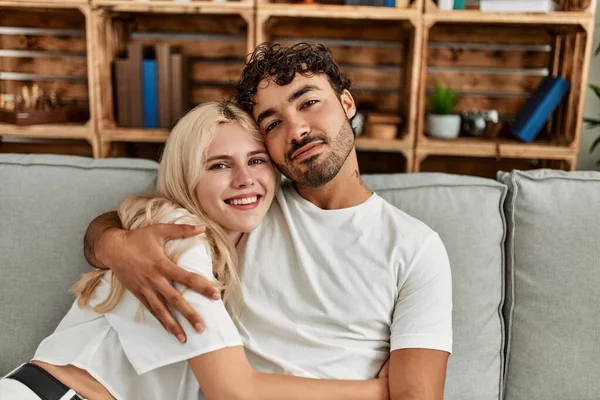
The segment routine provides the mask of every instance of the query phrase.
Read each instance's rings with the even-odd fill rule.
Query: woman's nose
[[[234,179],[234,186],[242,188],[254,185],[254,178],[251,172],[248,167],[238,167],[236,171]]]

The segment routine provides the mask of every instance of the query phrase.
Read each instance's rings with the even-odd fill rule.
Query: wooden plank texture
[[[189,57],[202,58],[228,58],[226,59],[237,58],[243,61],[246,54],[246,41],[234,37],[230,40],[224,39],[220,39],[208,38],[204,40],[199,39],[191,40],[171,38],[165,39],[137,39],[132,41],[148,46],[163,44],[169,44],[175,47],[181,48],[182,53]]]
[[[300,37],[309,39],[312,38],[321,38],[351,40],[363,40],[387,42],[400,42],[404,41],[407,35],[407,30],[403,23],[399,21],[377,21],[333,19],[325,21],[317,18],[300,18],[278,17],[270,21],[268,33],[270,37],[278,37],[291,38]]]
[[[46,76],[63,77],[81,77],[85,78],[87,75],[87,61],[85,57],[37,57],[33,58],[29,57],[25,58],[19,57],[3,57],[3,72],[9,72],[28,73]]]
[[[86,40],[85,36],[45,36],[25,34],[16,35],[0,34],[0,39],[1,49],[8,50],[19,50],[48,51],[79,53],[84,53],[86,50]]]
[[[459,65],[465,67],[490,67],[517,68],[547,68],[550,64],[550,53],[543,51],[517,50],[490,50],[468,49],[446,47],[444,48],[430,48],[428,52],[427,62],[429,66],[436,66],[443,67]]]
[[[79,11],[75,9],[64,9],[10,8],[3,8],[0,14],[0,26],[7,27],[35,28],[56,29],[85,29],[85,16]]]
[[[453,88],[462,90],[475,91],[509,92],[510,93],[530,93],[538,86],[543,77],[539,75],[509,74],[507,73],[474,73],[469,71],[453,70],[437,70],[427,72],[426,85],[426,89],[434,89],[437,84],[445,84]]]

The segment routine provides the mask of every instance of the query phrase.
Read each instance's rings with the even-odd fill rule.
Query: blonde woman
[[[296,399],[300,400],[339,399],[388,399],[387,378],[364,381],[319,380],[255,372],[248,363],[235,325],[225,308],[227,302],[243,303],[238,278],[236,244],[243,234],[257,228],[271,204],[277,184],[278,176],[269,159],[259,133],[252,119],[232,103],[206,103],[189,112],[176,125],[166,145],[159,169],[156,192],[129,197],[120,205],[119,214],[123,226],[129,230],[159,223],[181,223],[206,226],[206,233],[192,238],[169,241],[165,247],[168,257],[184,268],[216,282],[222,290],[222,300],[213,300],[179,286],[185,298],[206,320],[206,327],[199,333],[183,317],[177,316],[187,334],[187,343],[181,344],[168,334],[152,315],[144,314],[137,299],[127,291],[110,271],[100,270],[85,275],[73,288],[78,298],[55,332],[41,343],[31,363],[25,364],[0,381],[0,399],[13,400],[45,399],[134,400],[197,400],[199,395],[211,400],[246,399]]]

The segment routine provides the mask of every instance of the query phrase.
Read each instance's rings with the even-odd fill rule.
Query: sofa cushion
[[[508,333],[506,380],[506,400],[529,400],[598,399],[600,392],[600,382],[597,378],[600,366],[600,172],[569,172],[550,170],[537,170],[526,172],[499,173],[498,178],[510,187],[505,207],[508,225],[507,254],[507,300],[505,305]]]
[[[125,196],[131,193],[150,190],[154,187],[157,164],[146,160],[105,159],[101,160],[68,156],[0,154],[0,377],[31,357],[40,341],[53,331],[74,300],[69,291],[82,272],[91,270],[84,258],[82,240],[87,227],[93,218],[104,212],[116,209]]]
[[[453,278],[453,318],[454,344],[448,367],[445,396],[445,400],[498,400],[502,398],[502,388],[504,328],[501,311],[503,299],[503,274],[505,226],[502,210],[506,187],[492,180],[464,176],[420,173],[403,175],[382,175],[364,176],[365,184],[384,198],[407,213],[423,221],[440,234],[449,255]]]

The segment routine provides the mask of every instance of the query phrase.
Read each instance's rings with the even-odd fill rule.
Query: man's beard
[[[298,141],[293,142],[291,148],[285,156],[285,164],[276,164],[278,168],[286,177],[299,184],[308,187],[319,187],[329,182],[335,178],[349,155],[354,145],[354,133],[349,121],[345,120],[337,135],[333,138],[329,138],[325,135],[321,134],[315,134],[305,137]],[[329,154],[323,154],[319,153],[309,157],[299,162],[303,167],[294,164],[291,158],[294,152],[307,144],[316,141],[322,141],[325,151],[330,148]]]

